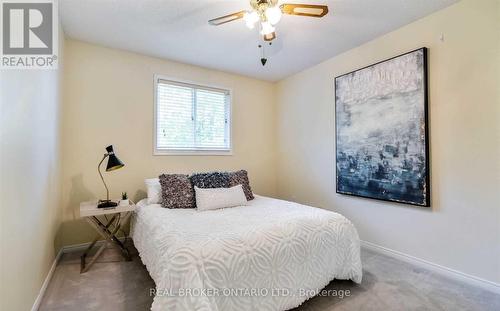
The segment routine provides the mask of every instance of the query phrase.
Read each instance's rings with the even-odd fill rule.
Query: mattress
[[[285,310],[296,307],[315,294],[334,279],[348,279],[360,283],[362,276],[359,237],[353,224],[343,216],[334,212],[286,201],[257,196],[248,205],[224,209],[199,212],[195,209],[166,209],[157,204],[147,205],[146,200],[141,201],[132,219],[131,236],[142,260],[156,284],[155,295],[151,310]]]

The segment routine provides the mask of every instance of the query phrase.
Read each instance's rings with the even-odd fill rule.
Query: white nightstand
[[[90,202],[82,202],[80,205],[80,217],[85,218],[98,233],[97,237],[95,239],[89,246],[81,257],[81,273],[86,272],[101,254],[108,244],[109,243],[119,248],[123,256],[128,261],[132,260],[128,250],[125,246],[115,235],[126,222],[136,207],[136,206],[131,200],[129,205],[125,206],[117,206],[113,208],[97,208],[97,201],[92,201]],[[104,238],[104,242],[88,264],[86,264],[86,258],[89,252],[100,238]],[[98,216],[110,215],[111,217],[107,223],[103,223],[98,217]]]

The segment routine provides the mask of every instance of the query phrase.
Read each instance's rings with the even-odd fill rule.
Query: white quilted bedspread
[[[350,279],[359,284],[362,276],[359,237],[351,222],[338,213],[285,201],[258,196],[246,206],[199,212],[194,209],[165,209],[156,204],[147,206],[141,201],[132,222],[131,234],[142,260],[156,284],[156,294],[151,310],[285,310],[296,307],[327,285],[333,279]]]

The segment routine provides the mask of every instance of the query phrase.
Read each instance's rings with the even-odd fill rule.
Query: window
[[[155,90],[156,94],[155,121],[155,154],[231,154],[230,115],[230,107],[231,95],[229,90],[197,85],[169,80],[156,77]]]

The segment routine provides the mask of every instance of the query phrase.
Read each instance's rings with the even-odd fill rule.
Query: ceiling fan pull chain
[[[260,50],[261,48],[261,60],[260,58],[262,66],[266,66],[265,65],[267,61],[267,58],[265,56],[265,45],[263,44],[259,44],[258,46]]]

